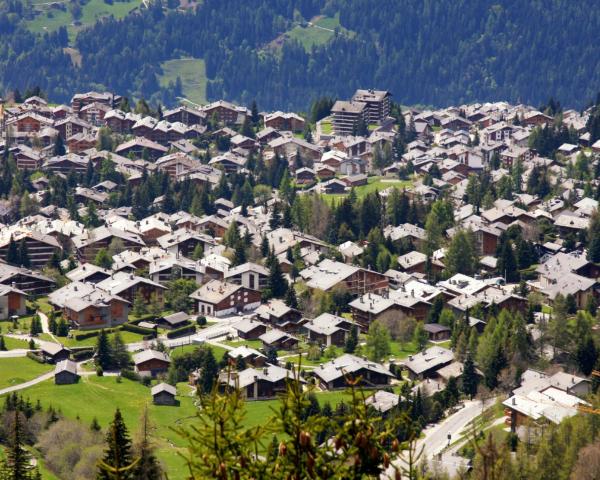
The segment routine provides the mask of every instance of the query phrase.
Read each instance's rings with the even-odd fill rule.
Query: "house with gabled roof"
[[[360,384],[365,387],[381,387],[389,384],[395,377],[387,368],[380,364],[351,354],[345,354],[339,357],[319,366],[312,371],[322,388],[329,390],[348,388],[348,381],[360,379]]]
[[[199,315],[212,315],[217,317],[221,317],[235,313],[239,311],[247,311],[255,309],[260,305],[261,299],[260,291],[248,289],[242,286],[217,280],[211,280],[189,296],[196,302],[196,310]]]

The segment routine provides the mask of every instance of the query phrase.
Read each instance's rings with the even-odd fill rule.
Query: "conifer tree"
[[[463,368],[463,372],[461,381],[462,391],[465,395],[469,396],[470,400],[477,393],[478,379],[475,368],[471,352],[469,352],[465,360]]]
[[[53,151],[54,156],[62,156],[66,154],[66,150],[62,136],[60,134],[56,136],[54,144]]]
[[[40,478],[39,473],[36,468],[31,465],[31,456],[28,451],[24,449],[24,435],[22,422],[23,422],[21,409],[17,407],[11,412],[12,422],[9,438],[4,461],[0,462],[0,478],[3,480],[36,480]]]
[[[20,265],[19,249],[14,239],[11,234],[9,242],[5,259],[7,263],[14,265]]]
[[[202,369],[198,385],[200,392],[205,394],[209,393],[212,389],[216,380],[218,373],[218,366],[215,358],[213,354],[212,349],[208,349],[205,355],[203,362]]]
[[[6,348],[5,340],[3,335],[0,335],[0,351],[7,351],[7,346]]]
[[[285,302],[288,307],[296,309],[298,308],[298,303],[295,291],[294,285],[293,284],[289,286],[285,295]]]
[[[107,433],[106,440],[107,447],[103,459],[99,461],[97,480],[130,480],[134,479],[134,470],[139,462],[139,459],[134,460],[132,454],[132,447],[127,428],[122,417],[120,410],[118,408],[115,413],[113,421],[110,425]]]
[[[266,290],[266,298],[282,298],[286,294],[288,287],[287,282],[283,275],[279,262],[275,256],[273,256],[270,261],[268,282],[268,286]]]
[[[112,364],[112,355],[111,348],[108,337],[106,331],[102,329],[98,337],[96,348],[96,363],[104,369],[110,368]]]
[[[22,267],[29,268],[31,265],[27,245],[25,238],[24,238],[20,240],[19,253],[19,260]]]
[[[161,480],[164,476],[159,462],[154,453],[154,447],[151,442],[149,436],[150,424],[147,406],[145,407],[140,420],[140,430],[139,439],[135,447],[136,456],[140,459],[133,470],[133,474],[132,478],[135,480]]]
[[[345,344],[344,351],[347,353],[354,353],[358,344],[358,329],[356,325],[353,325],[350,330],[347,338]]]

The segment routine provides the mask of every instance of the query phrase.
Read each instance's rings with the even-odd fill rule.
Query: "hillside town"
[[[257,409],[280,397],[292,383],[332,413],[349,388],[361,388],[367,404],[384,417],[406,412],[417,427],[416,443],[428,468],[454,476],[473,467],[472,435],[492,433],[513,444],[535,442],[545,429],[577,415],[598,415],[593,395],[600,384],[599,302],[600,298],[600,103],[581,111],[564,109],[555,99],[539,107],[497,101],[426,110],[399,106],[389,91],[358,89],[349,100],[317,99],[310,112],[262,112],[255,103],[246,107],[223,100],[201,106],[184,101],[170,110],[108,92],[75,93],[69,105],[55,105],[38,89],[32,95],[8,94],[0,108],[0,395],[30,397],[67,415],[72,398],[99,382],[113,382],[132,405],[161,408],[154,421],[174,422],[197,408],[197,396],[239,391],[254,422],[267,421]],[[174,472],[180,459],[161,457],[162,449],[184,448],[164,443],[157,455]],[[114,413],[122,397],[106,395]]]

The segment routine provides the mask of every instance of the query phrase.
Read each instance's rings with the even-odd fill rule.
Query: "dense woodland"
[[[31,12],[18,0],[0,2],[0,85],[6,90],[29,84],[40,85],[54,100],[67,101],[73,91],[104,87],[122,94],[144,95],[170,104],[179,93],[176,83],[161,89],[157,79],[162,61],[185,55],[205,59],[208,79],[208,99],[224,98],[247,104],[256,98],[261,108],[305,109],[317,93],[340,98],[347,97],[358,87],[369,86],[392,90],[396,100],[405,104],[451,105],[465,101],[500,99],[538,104],[551,94],[561,98],[566,105],[580,107],[600,89],[600,51],[594,39],[600,25],[600,13],[592,0],[535,2],[462,0],[451,2],[424,2],[413,0],[383,0],[375,6],[366,0],[251,0],[205,1],[193,12],[178,12],[156,3],[121,20],[105,19],[78,33],[73,45],[83,56],[81,68],[74,67],[64,50],[69,40],[65,27],[52,34],[35,35],[26,30],[24,20]],[[286,41],[281,48],[267,48],[270,42],[299,23],[320,14],[333,16],[339,12],[341,25],[353,34],[336,33],[330,41],[307,52],[298,42]]]

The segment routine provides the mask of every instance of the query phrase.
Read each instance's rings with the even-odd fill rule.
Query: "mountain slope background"
[[[192,8],[181,8],[177,0],[166,3],[132,2],[97,5],[100,0],[77,1],[85,19],[89,11],[104,13],[83,26],[76,21],[63,25],[20,0],[0,1],[0,85],[4,91],[38,84],[54,101],[67,101],[75,90],[103,89],[171,104],[184,95],[203,100],[226,99],[246,104],[256,99],[261,109],[306,109],[313,99],[325,95],[345,99],[357,88],[391,89],[397,102],[441,106],[465,102],[502,99],[538,104],[554,96],[567,106],[582,107],[600,91],[600,44],[596,41],[600,25],[600,10],[594,0],[451,0],[204,0]],[[181,77],[172,68],[176,59],[188,59]],[[64,18],[78,7],[69,2]],[[197,71],[190,70],[196,59]],[[117,15],[111,16],[111,4]]]

